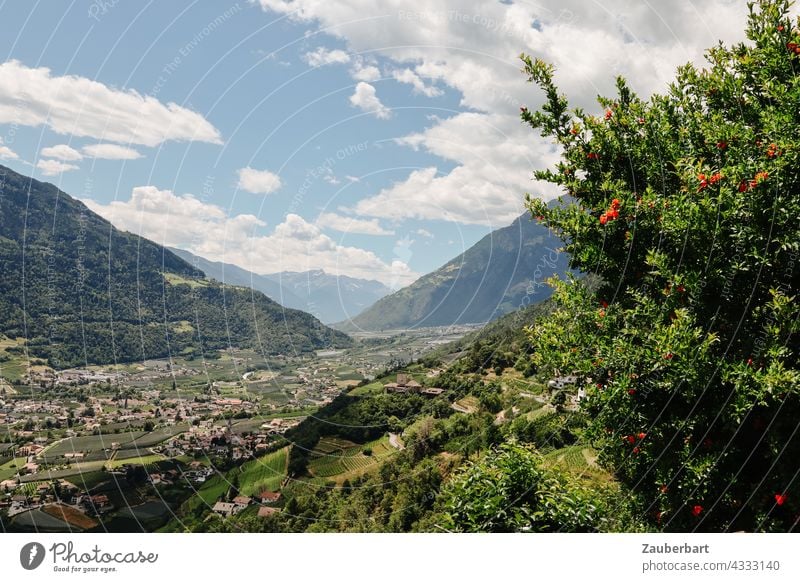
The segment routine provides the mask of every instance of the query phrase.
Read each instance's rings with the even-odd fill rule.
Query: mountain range
[[[301,272],[283,272],[272,274],[260,275],[231,264],[205,259],[185,250],[172,248],[170,250],[203,272],[208,277],[224,283],[251,288],[261,292],[287,308],[299,309],[310,313],[325,323],[331,323],[354,317],[383,297],[391,293],[391,289],[378,281],[354,278],[342,275],[331,275],[322,270],[313,270]]]
[[[26,353],[45,360],[54,367],[141,360],[178,354],[204,354],[231,346],[255,348],[265,354],[306,352],[321,348],[349,346],[352,340],[343,333],[330,329],[308,313],[285,308],[262,293],[208,279],[201,270],[156,243],[118,229],[52,184],[40,182],[0,165],[0,334],[13,338],[25,338]]]
[[[561,241],[546,228],[531,220],[528,212],[515,220],[511,225],[491,232],[470,248],[438,269],[422,277],[409,286],[383,298],[359,315],[333,325],[338,329],[346,331],[365,330],[371,331],[488,322],[504,314],[548,298],[552,290],[544,282],[553,275],[564,275],[568,270],[569,256],[560,251]]]

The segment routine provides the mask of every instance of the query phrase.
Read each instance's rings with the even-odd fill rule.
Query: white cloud
[[[434,97],[442,95],[442,90],[434,86],[427,86],[419,76],[411,69],[406,68],[401,70],[395,70],[391,73],[394,79],[401,83],[412,85],[414,93],[424,95],[428,97]]]
[[[556,158],[550,146],[534,132],[519,125],[518,110],[522,104],[533,110],[543,103],[543,94],[521,76],[518,55],[523,51],[556,65],[556,81],[576,106],[597,110],[596,94],[613,95],[616,74],[626,76],[634,89],[644,96],[665,89],[677,66],[690,60],[702,64],[704,50],[721,39],[728,43],[742,40],[747,8],[738,0],[638,2],[615,0],[588,3],[582,0],[544,0],[540,2],[486,2],[482,0],[439,0],[433,6],[429,0],[351,0],[347,2],[321,2],[317,0],[259,0],[262,7],[307,23],[316,21],[330,34],[345,42],[350,52],[388,60],[411,72],[394,75],[421,92],[438,90],[429,83],[452,88],[461,94],[461,105],[472,110],[468,117],[435,120],[434,126],[401,142],[440,155],[457,166],[445,174],[432,167],[412,172],[406,180],[355,207],[363,214],[379,217],[414,216],[435,219],[446,208],[450,219],[485,223],[488,215],[510,218],[520,211],[525,190],[549,199],[560,193],[550,186],[536,184],[529,180],[533,166],[542,167]],[[487,126],[501,129],[485,144]],[[477,148],[477,155],[470,155],[469,148]]]
[[[64,161],[78,161],[83,159],[83,155],[78,151],[66,144],[60,144],[54,146],[42,148],[39,154],[43,157],[53,158]]]
[[[379,99],[376,95],[376,91],[373,86],[365,82],[359,82],[356,86],[355,92],[350,98],[350,103],[354,106],[359,108],[366,112],[373,113],[378,119],[387,119],[391,116],[391,112]]]
[[[134,160],[142,157],[141,153],[132,148],[114,144],[102,143],[85,146],[81,149],[86,156],[102,159],[117,160]]]
[[[422,228],[416,230],[416,234],[426,238],[434,238],[434,234],[427,230]]]
[[[350,55],[344,51],[339,49],[329,50],[323,47],[319,47],[314,51],[308,52],[304,55],[304,59],[309,66],[316,67],[333,64],[346,64],[350,62]]]
[[[317,269],[322,269],[332,274],[379,280],[389,285],[399,286],[408,284],[418,277],[403,261],[384,262],[372,252],[361,248],[341,245],[322,232],[319,227],[294,214],[290,214],[267,235],[258,234],[256,230],[267,225],[251,213],[229,216],[221,207],[201,201],[190,195],[176,195],[170,191],[146,186],[134,188],[130,200],[102,204],[88,199],[83,201],[89,208],[109,220],[117,227],[135,233],[165,245],[183,248],[206,258],[231,263],[260,274]]]
[[[36,167],[41,171],[44,176],[54,176],[69,171],[75,170],[79,168],[79,166],[72,164],[50,159],[42,159],[37,162]]]
[[[152,96],[145,96],[133,90],[118,90],[84,77],[74,76],[53,76],[47,67],[30,68],[15,60],[0,64],[0,122],[28,126],[45,125],[58,134],[149,146],[156,146],[168,140],[208,142],[218,144],[223,143],[219,131],[200,114],[173,103],[164,104]]]
[[[238,170],[238,174],[239,178],[237,186],[245,191],[256,194],[269,194],[276,191],[281,187],[282,183],[279,176],[267,170],[257,170],[249,167]]]
[[[401,144],[417,149],[422,149],[457,165],[451,172],[443,173],[433,166],[413,171],[407,179],[382,190],[377,194],[359,201],[353,208],[358,215],[392,219],[412,218],[436,220],[442,219],[464,223],[498,226],[508,224],[523,212],[523,192],[550,198],[557,194],[553,185],[532,182],[531,171],[537,167],[546,167],[555,161],[556,150],[548,144],[531,139],[530,131],[515,119],[508,116],[466,112],[444,120],[435,119],[433,127],[397,140]]]
[[[395,231],[387,230],[382,227],[377,219],[361,219],[344,216],[334,213],[322,213],[315,222],[317,226],[345,233],[356,234],[379,235],[393,235]]]
[[[357,81],[372,82],[376,81],[381,78],[381,74],[379,68],[373,64],[367,64],[361,59],[357,59],[355,64],[350,73],[353,79],[357,80]]]
[[[16,153],[6,146],[2,145],[2,139],[0,139],[0,159],[17,159],[20,157]]]

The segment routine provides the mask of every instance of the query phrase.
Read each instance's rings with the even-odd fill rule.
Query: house
[[[432,388],[426,388],[421,391],[421,393],[425,396],[431,397],[435,397],[441,395],[444,391],[444,389],[430,387]]]
[[[212,511],[224,517],[230,517],[236,513],[236,505],[232,503],[218,502],[213,506]]]
[[[233,499],[233,503],[236,505],[246,507],[250,505],[252,501],[251,497],[245,496],[238,496]]]
[[[277,508],[264,506],[259,508],[257,516],[264,518],[278,513],[281,511]]]
[[[241,512],[246,506],[240,505],[235,503],[221,502],[217,502],[212,509],[213,512],[227,518],[237,514]]]
[[[566,376],[560,376],[550,380],[547,385],[552,390],[560,390],[564,388],[569,385],[573,385],[577,383],[578,379],[577,375],[570,375]]]
[[[259,498],[262,504],[273,504],[279,502],[282,496],[280,492],[263,491],[259,494]]]

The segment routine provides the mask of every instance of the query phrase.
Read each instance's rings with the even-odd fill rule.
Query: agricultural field
[[[254,460],[246,463],[237,469],[233,469],[230,475],[231,479],[238,472],[239,490],[242,495],[252,496],[264,491],[278,491],[285,476],[286,478],[290,445],[279,450]]]
[[[59,503],[54,503],[42,507],[42,511],[47,514],[67,523],[72,527],[82,530],[86,530],[91,529],[97,526],[98,522],[77,509],[67,505]]]
[[[164,456],[155,454],[148,454],[135,457],[119,459],[113,459],[105,464],[106,468],[109,470],[117,469],[125,465],[142,465],[149,469],[150,466],[167,459]]]
[[[75,437],[71,437],[55,443],[46,449],[44,456],[48,458],[62,457],[65,453],[82,452],[89,452],[112,448],[112,443],[118,443],[119,448],[130,448],[135,440],[149,433],[143,431],[132,431],[109,435],[96,435]]]
[[[366,385],[354,388],[348,392],[348,395],[353,396],[362,396],[378,394],[382,393],[384,391],[384,387],[383,382],[377,381]]]
[[[324,437],[314,449],[308,469],[313,477],[332,478],[338,483],[361,475],[376,467],[396,451],[389,443],[388,437],[384,436],[374,441],[361,445],[357,445],[343,439]]]

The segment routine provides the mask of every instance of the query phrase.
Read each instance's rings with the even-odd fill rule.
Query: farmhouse
[[[398,373],[396,382],[386,384],[384,387],[386,393],[418,393],[430,397],[434,397],[443,393],[445,389],[435,388],[436,387],[423,388],[421,384],[412,378],[410,378],[408,374]]]
[[[233,499],[233,503],[238,506],[246,507],[249,506],[252,501],[251,497],[245,496],[238,496]]]
[[[281,492],[276,492],[264,491],[259,494],[259,498],[262,504],[270,504],[277,503],[281,498]]]
[[[212,511],[224,517],[229,517],[235,515],[243,510],[246,506],[235,504],[237,503],[218,502],[213,506]]]

